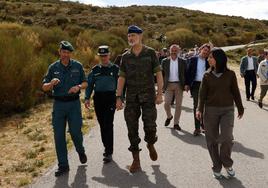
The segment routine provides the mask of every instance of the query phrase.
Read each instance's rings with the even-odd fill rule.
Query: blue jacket
[[[117,87],[117,83],[119,68],[118,66],[112,63],[108,63],[110,64],[106,67],[99,64],[93,67],[89,75],[88,76],[88,86],[86,89],[85,95],[85,99],[89,99],[93,91],[98,92],[116,91]]]
[[[193,83],[196,76],[197,70],[198,56],[195,56],[193,57],[188,60],[188,64],[186,76],[186,85],[189,85],[191,87]],[[207,59],[206,62],[206,71],[209,67],[209,65]]]

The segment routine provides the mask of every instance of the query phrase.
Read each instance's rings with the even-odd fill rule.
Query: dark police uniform
[[[157,141],[156,130],[156,122],[157,113],[155,105],[155,98],[156,98],[154,82],[154,73],[161,71],[161,68],[157,57],[153,49],[144,45],[142,50],[138,56],[134,55],[130,50],[123,54],[121,63],[119,76],[124,77],[126,81],[126,86],[127,90],[126,95],[126,105],[124,113],[125,118],[128,129],[128,136],[130,141],[130,145],[129,150],[133,152],[140,150],[138,146],[141,140],[138,134],[139,119],[142,110],[142,119],[144,123],[145,138],[143,139],[149,144],[153,144]]]
[[[119,68],[116,64],[109,63],[107,67],[100,64],[95,66],[92,70],[88,76],[88,86],[86,90],[85,100],[89,100],[92,93],[94,90],[94,96],[93,96],[95,112],[100,126],[102,143],[103,143],[105,149],[104,156],[113,155],[113,123],[116,104],[116,91]]]
[[[67,151],[66,140],[66,122],[68,122],[69,130],[77,152],[80,153],[84,153],[85,151],[83,145],[83,136],[81,130],[82,125],[81,106],[79,98],[79,92],[74,94],[69,94],[68,92],[71,87],[78,85],[85,81],[86,81],[85,74],[82,65],[78,61],[71,59],[69,62],[68,66],[64,66],[59,60],[50,65],[43,81],[43,83],[49,83],[53,78],[57,78],[61,81],[56,85],[55,85],[52,91],[52,94],[55,100],[54,100],[52,116],[52,123],[54,132],[54,136],[59,167],[67,167],[68,165]]]

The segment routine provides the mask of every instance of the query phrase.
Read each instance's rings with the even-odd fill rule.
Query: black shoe
[[[63,166],[59,167],[55,173],[55,176],[58,177],[63,175],[69,172],[69,166]]]
[[[173,119],[173,116],[171,116],[171,117],[166,119],[165,124],[165,126],[168,126],[169,125],[171,120]]]
[[[109,154],[103,158],[103,160],[105,164],[111,162],[112,160],[112,155],[110,154],[109,156]]]
[[[250,98],[247,98],[247,101],[250,101]]]
[[[263,106],[262,102],[259,101],[258,104],[258,105],[261,109]]]
[[[251,99],[254,100],[255,100],[254,96],[251,96]]]
[[[85,153],[84,152],[82,153],[78,153],[80,162],[83,164],[85,164],[87,161],[87,157]]]
[[[195,131],[193,133],[194,136],[197,136],[201,134],[201,130],[199,129],[195,129]]]
[[[181,131],[181,126],[180,128],[179,124],[175,124],[174,127],[175,130]]]

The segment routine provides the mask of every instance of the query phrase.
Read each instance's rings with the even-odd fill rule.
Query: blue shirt
[[[199,81],[201,82],[203,78],[203,76],[206,71],[206,60],[201,58],[201,57],[198,56],[197,65],[197,69],[196,74],[195,81]]]
[[[88,76],[88,86],[86,90],[85,97],[85,99],[89,99],[94,89],[94,92],[100,92],[113,91],[115,92],[117,88],[117,83],[119,68],[118,66],[112,63],[109,63],[108,66],[104,66],[100,64],[93,67],[89,75]]]
[[[78,85],[85,81],[86,81],[85,75],[82,64],[75,60],[71,59],[70,58],[69,64],[66,66],[62,64],[59,60],[55,62],[49,66],[48,71],[43,80],[43,83],[49,83],[53,78],[57,78],[61,81],[58,84],[53,87],[52,94],[54,96],[70,96],[79,95],[80,92],[75,94],[69,94],[68,92],[71,87]]]

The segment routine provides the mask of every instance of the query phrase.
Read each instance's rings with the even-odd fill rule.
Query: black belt
[[[179,81],[168,81],[168,83],[179,83]]]
[[[79,95],[74,95],[76,96],[54,96],[54,98],[56,101],[60,101],[65,102],[74,101],[79,99]]]

